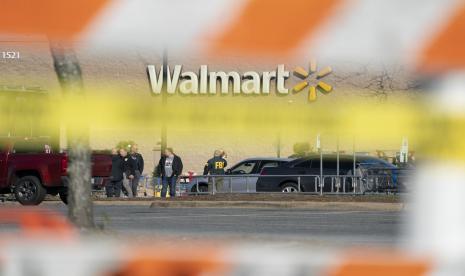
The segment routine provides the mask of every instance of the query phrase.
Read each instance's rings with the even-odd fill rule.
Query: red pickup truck
[[[59,194],[61,199],[66,203],[67,187],[67,170],[68,160],[65,153],[54,153],[48,144],[39,139],[28,139],[0,138],[0,194],[6,194],[13,193],[18,201],[24,205],[37,205],[41,203],[47,194],[55,195]],[[92,154],[92,177],[109,178],[111,171],[111,156],[108,154]]]

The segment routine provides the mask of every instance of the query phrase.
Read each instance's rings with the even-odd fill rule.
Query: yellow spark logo
[[[315,61],[311,61],[309,71],[306,70],[300,66],[295,68],[293,74],[299,78],[303,80],[296,84],[293,88],[293,92],[299,92],[303,90],[307,87],[309,87],[308,100],[310,102],[316,101],[317,97],[317,89],[326,94],[332,92],[332,86],[320,80],[324,77],[330,74],[332,71],[331,67],[327,66],[317,72],[317,64]],[[306,79],[316,71],[316,80],[318,81],[316,85],[311,85],[309,80]]]

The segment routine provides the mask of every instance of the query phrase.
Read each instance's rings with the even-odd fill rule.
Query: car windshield
[[[256,164],[256,161],[246,161],[248,162],[244,162],[238,165],[234,168],[231,171],[232,174],[251,174]]]
[[[42,141],[32,141],[27,140],[23,141],[17,141],[14,145],[13,152],[17,154],[28,153],[44,153],[46,144]]]
[[[280,165],[281,164],[277,161],[266,161],[262,162],[261,168],[272,167],[276,167]]]

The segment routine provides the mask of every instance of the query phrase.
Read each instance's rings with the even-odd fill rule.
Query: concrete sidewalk
[[[148,205],[153,208],[283,208],[298,209],[329,210],[371,210],[394,211],[399,211],[404,209],[405,205],[401,197],[397,195],[374,195],[354,196],[350,195],[338,196],[326,196],[298,194],[219,194],[215,195],[207,195],[169,198],[163,199],[163,198],[113,199],[100,199],[93,202],[97,205],[111,205],[115,204],[128,205]]]
[[[343,195],[324,195],[322,196],[313,194],[281,193],[259,193],[237,194],[228,194],[204,195],[194,195],[163,199],[159,197],[141,197],[133,199],[134,198],[96,198],[93,200],[104,201],[168,201],[180,201],[184,202],[193,201],[241,201],[264,202],[262,201],[285,202],[365,202],[394,203],[402,203],[404,200],[402,196],[398,195],[375,194],[371,195],[353,195],[349,194]]]

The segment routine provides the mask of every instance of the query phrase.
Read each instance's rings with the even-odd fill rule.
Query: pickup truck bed
[[[65,153],[52,153],[47,145],[36,141],[29,141],[22,139],[0,139],[0,194],[13,193],[18,201],[24,205],[36,205],[41,203],[47,194],[55,195],[60,194],[61,199],[66,202],[67,186],[67,171],[68,159]],[[92,176],[104,178],[109,177],[111,170],[111,155],[102,153],[92,155]]]

